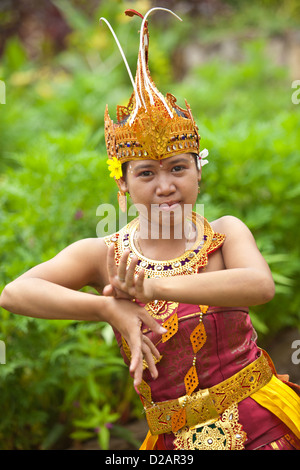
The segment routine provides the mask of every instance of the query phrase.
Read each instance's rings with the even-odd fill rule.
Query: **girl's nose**
[[[156,191],[158,196],[166,196],[176,191],[176,188],[172,178],[171,175],[167,175],[162,172],[161,172],[158,177],[157,182],[157,186]]]

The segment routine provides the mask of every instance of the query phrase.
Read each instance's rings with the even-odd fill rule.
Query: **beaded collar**
[[[195,225],[197,232],[196,240],[191,249],[187,250],[184,254],[176,258],[169,260],[158,260],[148,259],[138,251],[134,243],[134,238],[139,222],[138,218],[134,219],[119,231],[110,236],[103,238],[108,247],[113,242],[115,245],[115,259],[117,266],[123,253],[128,248],[130,252],[128,259],[128,265],[133,255],[137,256],[138,260],[136,268],[136,274],[143,268],[146,278],[156,278],[180,275],[196,274],[207,265],[208,259],[208,254],[212,253],[222,245],[225,239],[225,235],[214,232],[208,220],[193,211],[192,216],[192,221]],[[164,301],[161,306],[161,301],[153,301],[151,307],[152,312],[157,313],[164,306]]]

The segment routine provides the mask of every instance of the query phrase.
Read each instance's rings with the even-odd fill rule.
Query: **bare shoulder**
[[[102,238],[85,238],[77,241],[67,246],[55,256],[47,261],[40,264],[32,268],[17,279],[28,277],[34,277],[44,279],[57,284],[76,290],[88,285],[94,287],[98,290],[104,286],[107,280],[106,260],[107,256],[107,246]]]
[[[106,281],[107,276],[106,265],[107,251],[108,247],[103,238],[87,238],[76,241],[60,252],[56,257],[67,257],[74,260],[76,264],[81,266],[89,275],[91,279],[90,284],[97,288],[102,286]]]
[[[238,237],[242,237],[242,236],[251,238],[253,237],[251,232],[245,223],[238,218],[230,215],[226,215],[219,218],[209,223],[215,232],[221,233],[226,235],[226,240]]]
[[[68,253],[72,254],[76,256],[86,256],[92,259],[96,254],[102,255],[100,254],[105,254],[107,250],[107,246],[103,238],[84,238],[86,239],[81,239],[69,245],[58,254],[63,254]]]
[[[54,261],[61,259],[77,260],[77,261],[82,263],[82,265],[88,265],[93,266],[97,260],[103,260],[104,257],[106,257],[107,250],[107,246],[102,238],[84,238],[86,239],[81,239],[67,246],[54,257],[53,260]]]
[[[226,237],[224,243],[221,248],[224,262],[226,268],[249,267],[254,267],[269,273],[269,269],[257,246],[255,239],[247,225],[239,219],[233,216],[224,216],[212,222],[211,225],[214,231],[224,234]]]

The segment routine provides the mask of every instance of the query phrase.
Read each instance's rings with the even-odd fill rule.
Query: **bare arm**
[[[140,327],[143,322],[160,335],[164,332],[156,321],[141,307],[131,301],[91,294],[78,291],[83,287],[89,285],[101,290],[106,280],[106,262],[107,248],[100,239],[87,239],[74,243],[65,249],[52,259],[33,268],[6,286],[0,295],[0,306],[11,312],[32,317],[50,319],[69,319],[108,322],[112,327],[117,329],[127,341],[131,350],[132,358],[130,369],[135,379],[136,384],[140,383],[142,376],[142,366],[143,354],[148,363],[150,371],[155,378],[157,373],[152,354],[159,357],[159,353],[148,338],[141,334]]]
[[[199,281],[199,275],[190,275],[188,281],[182,276],[178,276],[171,280],[171,278],[165,279],[159,287],[156,282],[152,289],[151,297],[156,297],[162,300],[171,299],[178,302],[193,304],[214,305],[227,307],[260,305],[270,301],[273,297],[273,289],[259,271],[253,268],[234,268],[224,271],[219,271],[208,273],[204,273]]]
[[[226,234],[226,238],[222,248],[222,255],[225,269],[188,276],[181,276],[163,279],[160,285],[154,280],[151,296],[160,295],[160,299],[172,298],[172,300],[186,303],[227,306],[251,306],[266,303],[274,297],[275,291],[273,279],[269,267],[258,249],[252,233],[241,221],[233,217],[222,217],[214,227],[215,231]]]
[[[75,243],[66,248],[52,259],[31,269],[7,285],[2,292],[0,299],[2,307],[14,313],[38,318],[59,319],[90,320],[101,320],[101,304],[104,302],[96,297],[78,290],[87,285],[95,285],[99,276],[95,262],[90,255],[93,247],[101,257],[101,251],[93,239],[87,239]]]

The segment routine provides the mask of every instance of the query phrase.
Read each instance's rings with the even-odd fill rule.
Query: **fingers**
[[[125,282],[127,287],[129,288],[133,286],[135,282],[135,269],[138,261],[138,257],[133,257],[128,266],[128,257],[130,253],[130,251],[129,250],[125,250],[120,259],[119,266],[117,272],[118,278],[120,282]]]
[[[147,336],[143,335],[142,340],[143,338],[144,345],[146,345],[150,351],[151,353],[151,357],[155,356],[156,359],[159,359],[160,357],[160,353],[156,347],[153,343]]]
[[[120,282],[125,282],[126,278],[127,268],[127,261],[129,254],[129,250],[125,250],[122,255],[120,259],[119,266],[117,272],[118,280],[119,278]]]
[[[128,268],[127,269],[125,279],[126,285],[128,289],[129,289],[134,286],[135,282],[135,271],[138,260],[138,258],[137,257],[133,257],[131,261]]]
[[[143,324],[155,333],[161,335],[167,332],[147,311],[147,310],[136,303],[124,299],[112,297],[108,304],[108,309],[110,317],[110,324],[120,332],[127,342],[131,352],[130,372],[134,379],[134,386],[136,387],[142,382],[143,372],[143,358],[144,356],[153,379],[157,378],[158,372],[155,363],[155,359],[160,357],[159,352],[149,338],[142,335],[141,328]],[[111,292],[113,288],[118,296],[118,289],[109,285],[104,288],[104,293]],[[141,286],[143,281],[143,272],[140,277],[138,276],[137,281]]]
[[[125,282],[127,275],[128,270],[127,269],[127,262],[130,251],[129,250],[125,250],[122,255],[119,262],[119,266],[117,267],[114,257],[114,245],[113,243],[109,246],[107,260],[107,265],[109,277],[111,279],[115,279],[115,278],[120,282]],[[131,267],[130,271],[129,271],[132,276],[132,269],[134,274],[134,270],[137,260],[134,264],[134,267]]]
[[[144,365],[143,360],[144,358],[148,366],[149,371],[153,379],[156,379],[158,376],[158,371],[155,362],[155,358],[160,359],[160,354],[149,338],[143,335],[141,341],[135,341],[131,351],[131,361],[129,370],[134,379],[134,386],[138,387],[142,381]]]
[[[135,287],[136,297],[141,301],[144,295],[144,270],[141,270],[138,274],[135,279]]]
[[[141,320],[149,329],[158,334],[161,335],[167,332],[167,329],[166,329],[159,324],[147,311],[146,309],[142,308],[141,307],[140,318]]]
[[[158,373],[155,362],[155,358],[158,359],[160,358],[160,354],[159,352],[150,340],[145,336],[143,336],[143,345],[142,349],[144,356],[144,358],[148,366],[150,372],[153,379],[155,379],[158,377]]]
[[[131,357],[130,372],[134,378],[134,386],[137,387],[141,383],[143,374],[143,356],[147,363],[149,370],[153,379],[156,379],[158,376],[158,372],[156,367],[154,358],[159,359],[160,355],[158,350],[149,338],[141,333],[141,339],[139,342],[135,337],[133,347],[131,351]],[[141,311],[139,317],[142,322],[146,325],[154,332],[161,335],[168,331],[160,325],[156,320],[152,318],[144,308],[141,308]]]
[[[115,261],[114,252],[115,248],[114,243],[111,243],[108,248],[107,259],[107,265],[108,275],[110,279],[116,276],[117,272],[117,269]]]
[[[128,344],[130,348],[131,354],[130,372],[134,379],[134,386],[136,387],[141,383],[143,376],[143,358],[146,362],[150,373],[153,379],[158,378],[158,371],[154,360],[160,358],[160,354],[158,350],[147,335],[143,335],[140,329],[143,321],[152,331],[156,331],[159,335],[166,333],[166,329],[160,326],[158,322],[151,317],[145,309],[141,307],[138,316],[139,320],[138,333],[134,327],[130,330],[130,336],[128,339]]]
[[[108,277],[109,275],[110,286],[106,286],[103,291],[103,294],[107,296],[112,295],[117,298],[130,299],[131,297],[128,291],[127,286],[125,287],[124,282],[126,277],[126,267],[129,251],[124,252],[121,258],[119,268],[117,267],[114,256],[114,252],[115,248],[113,243],[108,247],[107,263]]]
[[[109,246],[107,260],[107,266],[110,284],[113,286],[115,292],[113,295],[118,298],[128,298],[119,293],[124,292],[130,296],[139,300],[143,303],[148,303],[149,299],[145,294],[144,287],[144,270],[140,270],[136,276],[135,273],[138,261],[138,259],[135,255],[128,264],[128,258],[131,250],[125,250],[122,255],[119,262],[119,266],[117,266],[114,257],[114,245],[113,243]],[[117,291],[118,295],[114,295]]]
[[[110,284],[108,285],[106,285],[103,289],[102,294],[105,296],[115,296],[115,291],[114,287]]]
[[[104,287],[102,293],[105,296],[112,296],[116,298],[116,299],[131,300],[132,300],[132,296],[129,294],[116,288],[110,284]]]
[[[120,259],[119,265],[116,270],[114,277],[111,281],[115,288],[122,290],[133,295],[134,295],[135,291],[135,285],[136,281],[135,270],[137,265],[138,259],[137,257],[133,257],[128,266],[128,257],[130,253],[130,250],[125,250]],[[111,269],[111,274],[113,271]]]
[[[134,381],[134,386],[135,388],[139,386],[140,385],[142,381],[143,371],[143,359],[142,348],[141,339],[135,338],[135,340],[133,344],[129,345],[131,352],[131,360],[129,369],[130,373],[133,377]]]

